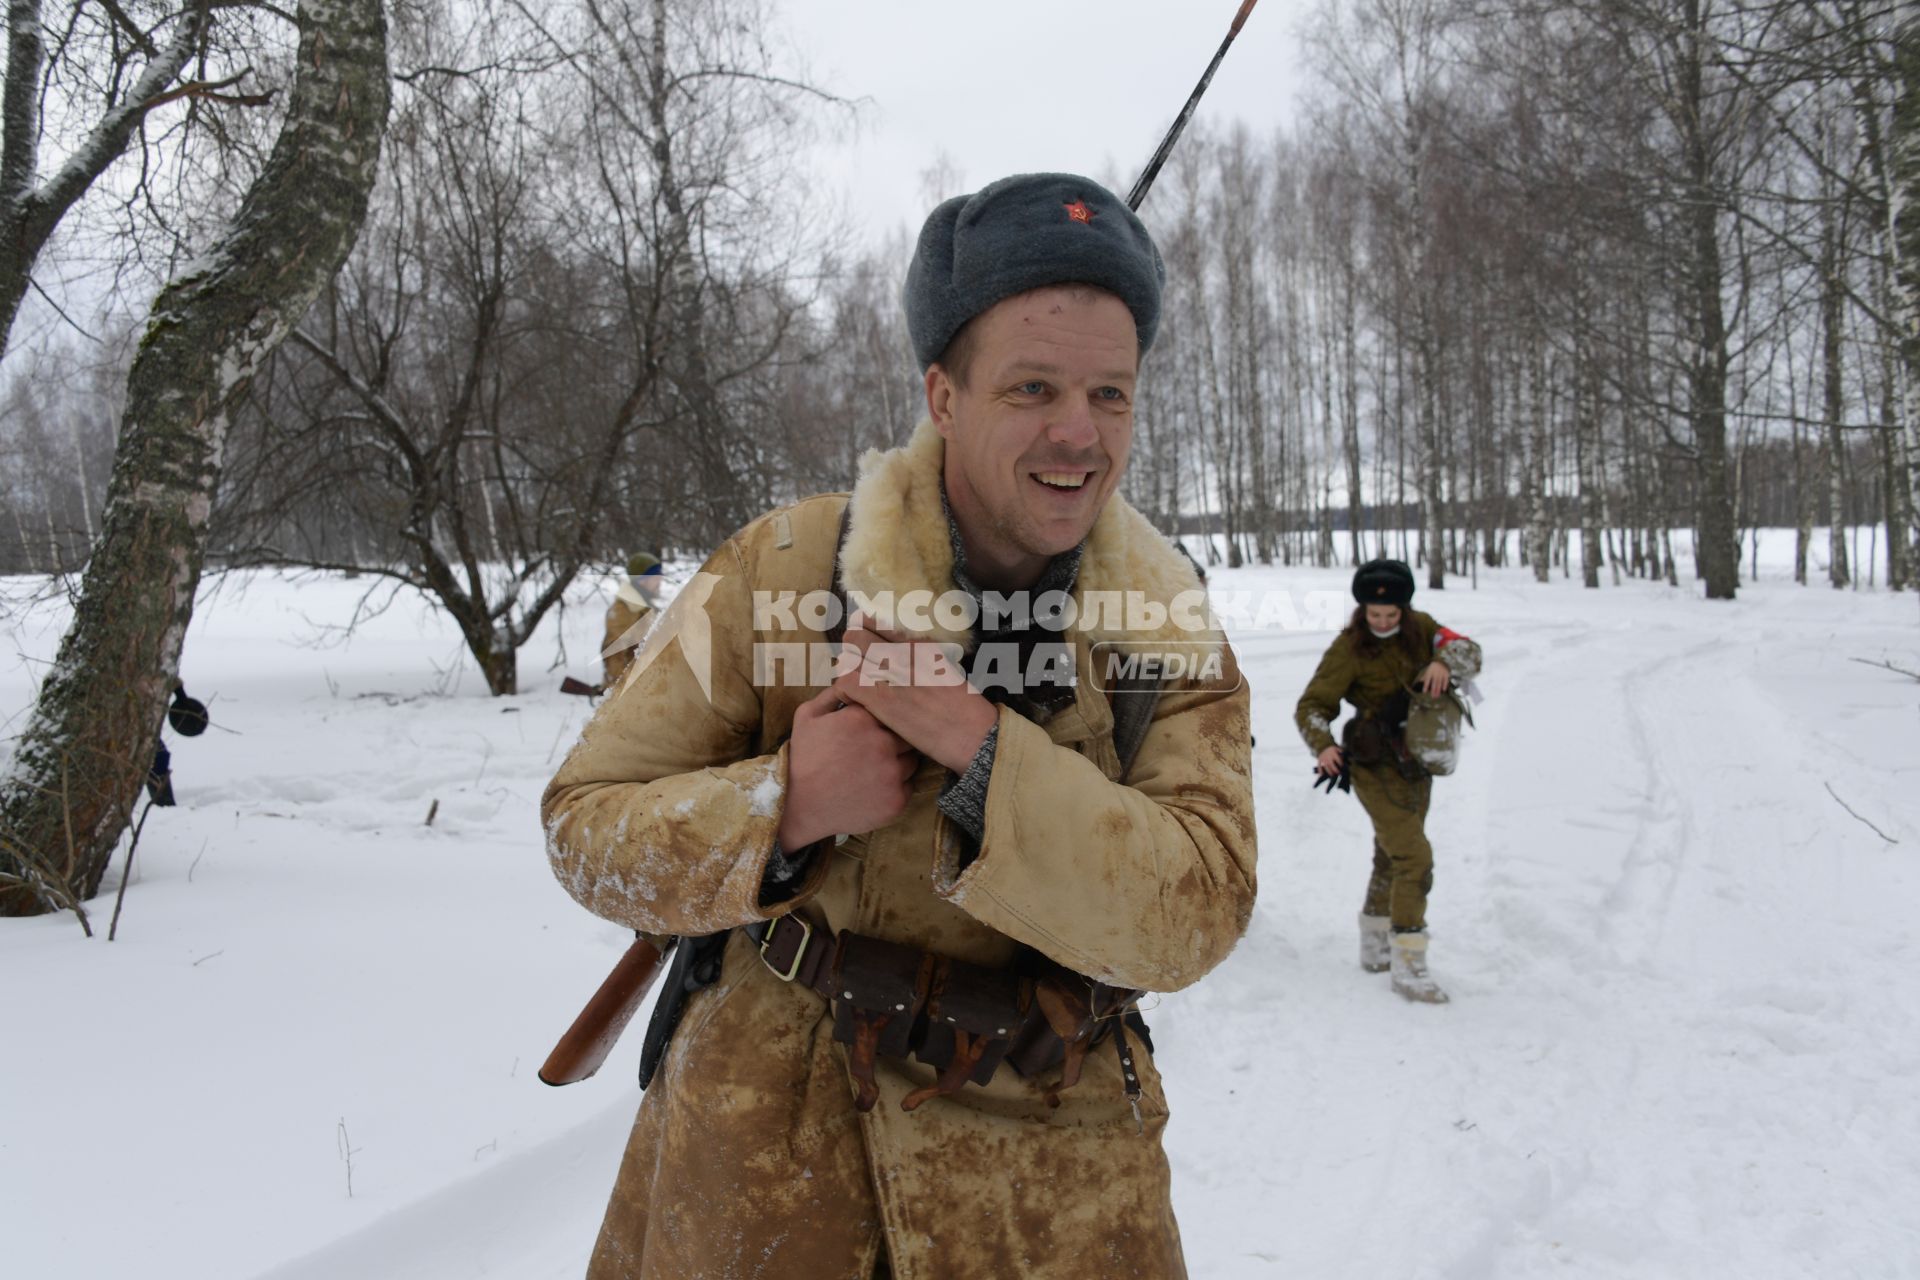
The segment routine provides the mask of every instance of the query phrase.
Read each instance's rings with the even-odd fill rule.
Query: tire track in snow
[[[1621,960],[1636,967],[1644,966],[1664,936],[1682,870],[1697,829],[1696,807],[1688,792],[1673,782],[1675,766],[1664,734],[1655,731],[1653,716],[1649,716],[1649,688],[1658,690],[1657,712],[1672,720],[1677,705],[1674,672],[1722,649],[1725,643],[1717,637],[1628,672],[1622,683],[1622,703],[1636,756],[1642,765],[1646,803],[1640,812],[1617,879],[1604,900],[1599,932]],[[1716,681],[1700,681],[1697,675],[1684,685],[1687,690],[1716,689]]]

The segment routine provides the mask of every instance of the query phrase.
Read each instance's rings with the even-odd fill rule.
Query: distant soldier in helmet
[[[1356,571],[1352,588],[1357,606],[1347,627],[1332,642],[1296,707],[1296,723],[1325,778],[1350,773],[1352,787],[1375,828],[1372,869],[1360,918],[1361,966],[1370,972],[1391,971],[1393,990],[1409,1000],[1439,1004],[1448,998],[1427,967],[1426,903],[1433,881],[1433,852],[1423,828],[1432,792],[1432,773],[1408,747],[1404,728],[1414,696],[1438,697],[1479,674],[1481,655],[1477,644],[1410,607],[1416,581],[1409,566],[1397,560],[1373,560]],[[1344,699],[1356,709],[1337,745],[1331,729]]]
[[[603,649],[604,687],[611,690],[628,668],[635,650],[643,639],[654,615],[655,606],[664,582],[660,558],[645,552],[636,552],[627,561],[626,572],[607,611]]]

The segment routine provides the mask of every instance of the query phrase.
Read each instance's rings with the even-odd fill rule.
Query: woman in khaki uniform
[[[1409,1000],[1444,1003],[1448,996],[1428,973],[1425,909],[1433,878],[1433,853],[1423,828],[1432,792],[1432,776],[1408,751],[1402,731],[1413,691],[1435,697],[1479,674],[1480,650],[1474,642],[1410,607],[1415,582],[1411,569],[1401,561],[1375,560],[1359,568],[1352,583],[1357,606],[1350,622],[1329,647],[1296,707],[1296,723],[1322,775],[1330,778],[1346,772],[1375,829],[1372,871],[1360,919],[1362,967],[1371,972],[1391,970],[1393,990]],[[1344,699],[1356,709],[1336,745],[1331,726]]]

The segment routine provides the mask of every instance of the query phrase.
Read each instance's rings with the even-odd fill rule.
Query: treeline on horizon
[[[1748,529],[1798,527],[1798,574],[1845,586],[1864,576],[1840,534],[1813,546],[1816,526],[1882,525],[1874,581],[1911,586],[1920,437],[1915,405],[1914,262],[1891,219],[1920,174],[1891,3],[1729,3],[1712,0],[1354,0],[1326,8],[1305,33],[1313,77],[1294,125],[1267,134],[1202,116],[1181,143],[1142,211],[1168,259],[1166,317],[1140,395],[1128,497],[1170,533],[1201,529],[1228,563],[1343,564],[1378,553],[1381,530],[1418,529],[1408,550],[1433,585],[1478,565],[1528,564],[1543,578],[1576,540],[1589,586],[1605,569],[1735,593]],[[420,4],[394,9],[395,108],[372,211],[349,266],[254,386],[232,440],[213,521],[213,564],[348,568],[420,587],[456,616],[495,688],[512,687],[512,651],[571,578],[643,546],[699,556],[771,503],[848,486],[861,452],[903,440],[922,408],[897,296],[911,241],[854,247],[811,198],[793,156],[849,105],[788,75],[771,7],[756,0],[682,0],[619,8],[580,0],[531,19],[522,6]],[[133,322],[123,317],[92,343],[65,336],[11,352],[0,414],[0,572],[73,572],[84,563],[110,467]],[[929,203],[970,185],[938,164],[925,175]]]

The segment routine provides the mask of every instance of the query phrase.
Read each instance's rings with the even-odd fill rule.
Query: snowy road
[[[1165,1058],[1187,1097],[1179,1136],[1184,1218],[1246,1224],[1231,1238],[1190,1241],[1197,1276],[1911,1276],[1920,1272],[1920,1125],[1909,1102],[1919,1036],[1908,901],[1920,882],[1920,752],[1915,745],[1916,691],[1847,658],[1914,650],[1912,606],[1877,614],[1784,589],[1720,610],[1647,588],[1595,594],[1508,581],[1419,603],[1487,648],[1487,693],[1461,774],[1435,785],[1434,965],[1457,999],[1443,1010],[1401,1007],[1353,963],[1353,922],[1365,876],[1366,825],[1357,805],[1309,791],[1287,719],[1320,638],[1252,636],[1245,641],[1263,748],[1262,901],[1258,926],[1226,970],[1174,1009]],[[1222,1016],[1245,1022],[1212,1088],[1184,1086],[1209,1068],[1199,1029]],[[1192,1130],[1212,1126],[1255,1144],[1257,1177]],[[1839,808],[1826,783],[1902,843],[1891,847]]]
[[[1255,692],[1263,892],[1252,932],[1220,972],[1151,1012],[1175,1116],[1168,1136],[1191,1271],[1197,1277],[1910,1277],[1920,1273],[1919,944],[1910,923],[1920,878],[1920,686],[1850,658],[1920,666],[1920,612],[1913,599],[1762,584],[1728,607],[1640,583],[1594,593],[1505,574],[1415,601],[1486,648],[1486,695],[1460,774],[1436,787],[1433,963],[1454,1004],[1408,1007],[1354,963],[1354,918],[1367,869],[1367,826],[1356,802],[1310,790],[1291,705],[1329,637],[1324,631],[1244,631],[1235,637]],[[578,1276],[634,1104],[632,1040],[593,1083],[553,1092],[534,1084],[531,1065],[620,949],[618,931],[583,918],[547,876],[531,812],[541,786],[586,708],[543,691],[498,703],[465,686],[435,697],[451,634],[405,600],[341,648],[298,648],[288,638],[351,604],[349,584],[260,582],[203,610],[189,645],[186,680],[230,730],[175,748],[183,808],[150,822],[119,943],[84,940],[71,917],[1,922],[0,1195],[11,1274],[33,1277],[562,1277]],[[26,703],[31,669],[11,656],[51,651],[57,617],[0,622],[0,717]],[[1345,574],[1253,569],[1216,577],[1217,590],[1342,591]],[[593,616],[569,619],[573,654],[589,653]],[[557,684],[527,659],[526,684]]]

